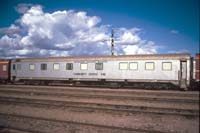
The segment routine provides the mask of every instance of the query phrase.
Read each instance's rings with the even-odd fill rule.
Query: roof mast
[[[111,56],[114,56],[114,31],[112,27],[111,36]]]

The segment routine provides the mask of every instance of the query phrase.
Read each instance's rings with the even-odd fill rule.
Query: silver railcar
[[[186,88],[190,85],[190,81],[192,77],[191,72],[191,58],[190,54],[153,54],[149,55],[130,55],[108,56],[93,56],[71,57],[61,57],[39,58],[35,58],[13,59],[11,62],[11,79],[17,81],[80,81],[99,81],[110,82],[131,83],[140,82],[163,83],[170,83],[180,87],[181,88]]]

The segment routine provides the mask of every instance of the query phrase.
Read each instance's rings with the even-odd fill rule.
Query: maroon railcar
[[[8,60],[0,60],[0,82],[6,82],[10,80],[10,61]]]
[[[200,54],[196,54],[195,59],[195,63],[196,61],[195,66],[195,80],[199,82],[200,80]]]

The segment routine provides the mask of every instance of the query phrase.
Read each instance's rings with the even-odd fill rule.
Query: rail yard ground
[[[113,133],[188,133],[199,133],[199,91],[179,91],[155,90],[119,89],[99,88],[52,86],[36,86],[14,85],[0,85],[0,132],[23,133],[31,133],[35,132],[40,133]]]

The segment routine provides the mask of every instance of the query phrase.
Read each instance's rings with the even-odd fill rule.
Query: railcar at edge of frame
[[[191,67],[193,68],[192,72],[193,78],[191,82],[190,89],[193,90],[191,89],[197,90],[198,89],[199,91],[200,83],[200,53],[199,53],[197,54],[196,54],[193,60],[193,65]]]
[[[1,58],[0,63],[0,83],[6,83],[10,81],[10,60],[2,60]]]

